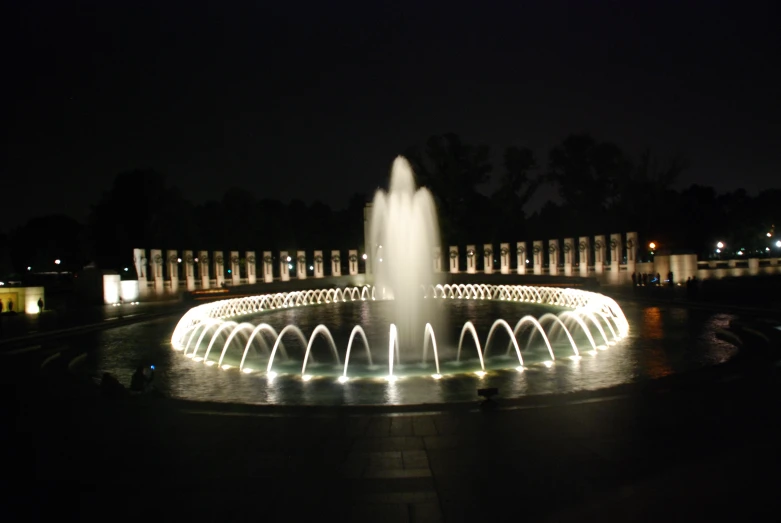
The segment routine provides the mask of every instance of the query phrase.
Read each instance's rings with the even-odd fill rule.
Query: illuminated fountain
[[[435,208],[430,191],[416,186],[410,165],[400,156],[393,163],[389,192],[376,193],[371,220],[370,245],[374,245],[375,286],[320,289],[235,298],[201,305],[189,310],[177,325],[171,340],[173,348],[192,360],[227,371],[237,371],[249,374],[263,372],[269,381],[282,374],[298,374],[303,381],[329,376],[340,383],[363,377],[382,377],[389,382],[415,375],[440,379],[449,375],[471,373],[481,378],[496,369],[514,369],[522,373],[530,364],[551,367],[562,358],[578,361],[584,352],[592,357],[628,335],[629,326],[617,302],[600,294],[573,289],[487,284],[450,285],[436,282],[431,258],[440,241]],[[331,307],[360,302],[375,308],[374,301],[388,304],[390,312],[384,332],[368,336],[364,325],[353,325],[348,338],[345,329],[334,330],[320,323],[308,335],[297,325],[272,325],[267,321],[254,321],[270,311],[313,306]],[[494,319],[482,343],[476,325],[470,320],[462,323],[457,343],[441,334],[449,329],[447,308],[461,300],[502,302],[546,309],[538,315],[520,313],[514,319]],[[313,362],[313,347],[327,345],[328,363]],[[300,356],[288,349],[296,345]],[[372,308],[363,312],[374,315]]]
[[[388,381],[397,381],[394,366],[402,362],[397,325],[389,324],[387,345],[371,342],[360,325],[355,325],[342,352],[327,325],[318,325],[308,336],[296,325],[288,325],[278,331],[266,323],[238,322],[232,319],[280,309],[355,302],[385,301],[378,298],[376,287],[366,286],[341,289],[307,290],[231,299],[205,304],[191,309],[179,322],[172,337],[172,345],[194,361],[228,370],[235,368],[240,372],[251,373],[258,368],[248,366],[248,355],[255,354],[255,363],[262,360],[268,379],[278,376],[275,365],[279,357],[290,360],[283,341],[293,339],[304,347],[300,375],[305,382],[314,377],[307,373],[313,346],[319,337],[324,339],[332,356],[331,372],[322,375],[335,375],[341,384],[351,379],[350,364],[356,341],[360,342],[367,365],[353,376],[380,369]],[[433,303],[455,300],[491,300],[556,307],[563,310],[557,314],[546,312],[539,317],[524,315],[512,326],[503,319],[495,319],[483,343],[472,321],[463,323],[451,363],[461,366],[463,354],[474,349],[476,355],[470,368],[456,366],[456,373],[472,372],[481,378],[487,373],[487,358],[499,357],[499,368],[513,368],[522,373],[526,365],[522,354],[535,346],[534,339],[538,335],[545,355],[543,365],[550,367],[558,359],[580,360],[582,351],[593,356],[624,338],[630,329],[623,313],[615,301],[603,295],[580,290],[512,285],[429,285],[421,296]],[[434,328],[426,322],[417,352],[409,348],[406,353],[404,363],[420,363],[405,374],[424,374],[440,380],[442,362]],[[557,355],[551,340],[555,335],[565,340]],[[508,345],[500,346],[499,334],[509,341]],[[425,369],[433,362],[433,374]],[[384,361],[382,366],[377,364],[377,356]]]

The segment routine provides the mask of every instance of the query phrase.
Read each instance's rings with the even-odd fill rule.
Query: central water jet
[[[375,287],[383,292],[385,297],[393,299],[393,322],[396,326],[399,344],[402,350],[412,348],[421,337],[425,324],[431,321],[435,307],[422,298],[422,291],[434,282],[433,258],[436,247],[440,246],[439,228],[434,200],[428,189],[417,187],[412,169],[407,159],[399,155],[392,165],[389,192],[378,190],[373,201],[368,249],[375,278]]]

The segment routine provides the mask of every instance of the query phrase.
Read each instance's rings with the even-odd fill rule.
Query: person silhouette
[[[41,314],[43,310],[44,306],[44,302],[43,301],[40,297],[37,303],[39,310],[39,314]]]

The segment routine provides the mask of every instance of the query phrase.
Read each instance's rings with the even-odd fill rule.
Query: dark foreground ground
[[[55,337],[42,340],[40,349],[1,355],[0,377],[4,392],[2,458],[4,482],[0,503],[4,521],[97,521],[135,519],[173,521],[508,521],[777,521],[781,516],[779,469],[781,433],[781,384],[777,353],[754,341],[744,346],[739,359],[720,367],[663,380],[592,393],[497,402],[493,408],[475,404],[413,409],[295,409],[188,403],[150,397],[114,400],[100,397],[95,388],[67,373],[67,364],[77,351],[59,353]]]

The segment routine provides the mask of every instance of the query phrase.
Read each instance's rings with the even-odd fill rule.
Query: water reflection
[[[726,361],[736,353],[734,347],[716,338],[715,330],[727,326],[733,316],[671,307],[646,307],[628,305],[622,307],[630,325],[630,336],[616,345],[592,355],[585,349],[580,360],[572,360],[568,340],[558,337],[553,350],[560,356],[550,368],[543,367],[541,357],[534,362],[537,349],[528,353],[530,364],[521,372],[517,372],[499,349],[486,363],[489,373],[482,379],[471,373],[479,363],[475,356],[459,365],[452,362],[442,365],[443,379],[435,380],[428,375],[403,378],[392,385],[381,379],[388,369],[376,368],[376,378],[352,378],[345,383],[337,383],[339,370],[330,363],[328,344],[319,339],[314,346],[318,374],[334,367],[333,375],[304,382],[299,377],[281,374],[275,380],[267,380],[261,359],[268,356],[259,350],[251,366],[253,373],[244,375],[234,368],[227,371],[197,363],[172,350],[168,341],[178,319],[160,320],[84,335],[76,342],[93,349],[81,365],[82,371],[97,375],[108,371],[127,385],[136,366],[146,364],[157,365],[156,385],[172,397],[211,401],[268,404],[311,404],[330,405],[432,403],[477,400],[476,389],[483,387],[497,387],[503,397],[597,389],[639,380],[664,376]],[[363,324],[371,343],[387,343],[387,324],[383,318],[382,310],[362,301],[354,306],[289,309],[262,315],[262,320],[279,330],[292,322],[308,334],[320,323],[343,326],[333,331],[338,347],[344,347],[353,325]],[[469,301],[455,301],[448,304],[451,325],[441,325],[437,335],[441,355],[452,359],[464,319],[471,319],[483,341],[495,318],[505,318],[512,324],[530,311],[512,303]],[[296,347],[292,337],[286,344],[296,359],[280,367],[299,374],[304,347]],[[402,354],[402,366],[417,372],[434,373],[431,361],[425,369],[420,368],[420,354]],[[545,309],[536,309],[533,314],[540,316]]]

